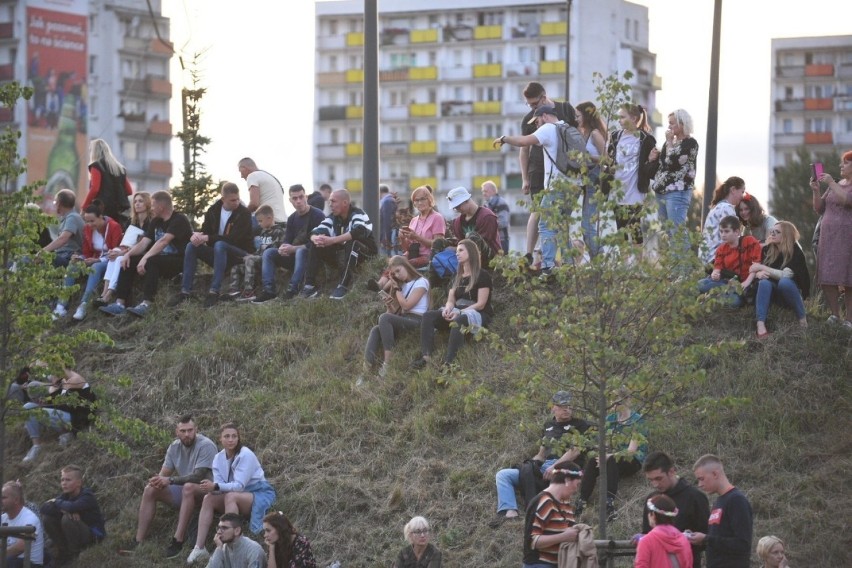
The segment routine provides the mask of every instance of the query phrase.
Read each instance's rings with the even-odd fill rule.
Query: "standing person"
[[[339,189],[331,193],[331,213],[311,232],[307,247],[308,252],[305,284],[300,294],[303,298],[313,298],[319,295],[316,283],[316,277],[322,262],[338,270],[338,284],[329,297],[338,301],[347,294],[354,279],[357,266],[377,254],[377,248],[373,233],[372,223],[364,211],[351,205],[351,196],[347,190]]]
[[[492,180],[484,182],[481,186],[481,190],[484,200],[484,206],[494,212],[497,217],[497,224],[500,237],[500,241],[503,253],[508,255],[509,249],[509,236],[508,231],[511,215],[508,203],[499,195],[497,186]]]
[[[199,486],[202,481],[212,479],[212,468],[213,460],[217,452],[215,443],[197,431],[196,423],[191,415],[186,415],[179,418],[175,430],[176,439],[169,446],[162,466],[158,474],[150,478],[143,492],[139,508],[137,528],[135,540],[120,552],[124,554],[132,553],[139,543],[143,542],[156,512],[157,501],[179,510],[177,527],[171,541],[165,551],[165,558],[173,558],[179,555],[183,547],[187,529],[193,516],[200,505],[204,494]]]
[[[567,102],[558,103],[549,98],[543,86],[537,82],[529,82],[523,92],[524,99],[530,110],[524,117],[521,124],[521,132],[522,136],[533,134],[538,126],[533,120],[535,111],[540,107],[547,106],[554,107],[557,119],[576,126],[575,112],[572,106]],[[530,195],[531,201],[536,203],[540,202],[538,194],[546,188],[545,179],[546,170],[543,150],[538,146],[532,145],[519,147],[519,161],[522,178],[522,190],[525,195]],[[533,253],[539,237],[539,213],[531,213],[528,220],[526,233],[527,249],[525,257],[529,266],[533,265]]]
[[[578,104],[576,108],[576,115],[579,129],[587,141],[586,148],[593,167],[587,173],[590,183],[585,188],[583,193],[582,220],[581,224],[585,243],[589,251],[590,258],[594,258],[599,251],[598,232],[597,228],[599,221],[592,219],[597,213],[597,206],[594,197],[597,190],[601,171],[601,158],[605,155],[607,143],[607,128],[596,107],[590,100]]]
[[[643,471],[646,478],[655,491],[646,498],[646,503],[643,513],[641,535],[647,535],[653,527],[650,522],[650,516],[651,511],[647,503],[657,495],[664,495],[668,497],[674,502],[677,512],[673,519],[673,524],[680,532],[689,531],[706,533],[708,528],[709,508],[709,503],[705,494],[677,474],[674,461],[667,453],[660,451],[648,453],[643,465]],[[701,567],[701,554],[702,548],[698,546],[692,546],[693,567],[697,568]]]
[[[222,515],[219,520],[214,539],[216,547],[214,553],[207,564],[207,568],[267,568],[267,557],[260,544],[247,537],[243,536],[244,520],[239,514],[229,512]]]
[[[706,546],[707,568],[750,568],[753,517],[751,505],[745,495],[729,482],[720,459],[714,455],[708,454],[699,458],[693,467],[699,488],[707,493],[715,493],[718,497],[711,510],[708,523],[709,527],[707,533],[695,532],[686,535],[692,545],[702,545]]]
[[[670,568],[675,565],[681,568],[690,568],[694,567],[693,553],[689,542],[684,534],[674,524],[675,519],[679,513],[679,509],[671,498],[662,494],[658,494],[647,500],[645,506],[647,512],[645,516],[652,530],[638,542],[634,565],[635,568]]]
[[[64,566],[73,562],[83,549],[103,540],[106,535],[104,519],[94,493],[90,489],[83,486],[83,469],[75,465],[68,465],[61,469],[60,485],[62,493],[57,497],[44,503],[40,510],[46,533],[52,542],[57,552],[55,559],[58,566]]]
[[[435,239],[444,237],[446,230],[446,224],[442,215],[437,211],[434,197],[430,186],[426,185],[416,188],[411,194],[411,200],[418,214],[412,218],[408,226],[400,227],[400,236],[402,241],[408,243],[406,248],[403,252],[415,268],[421,268],[428,265],[432,245]]]
[[[440,550],[430,543],[431,530],[428,522],[423,516],[415,516],[404,526],[404,537],[410,544],[401,550],[392,566],[394,568],[442,568],[442,554]]]
[[[737,217],[737,207],[746,191],[744,179],[732,175],[716,188],[711,203],[712,209],[706,216],[703,230],[704,239],[699,251],[699,257],[705,265],[713,262],[718,248],[723,242],[720,230],[722,219],[730,216]]]
[[[569,461],[558,464],[552,473],[549,484],[527,507],[524,532],[523,568],[545,568],[557,566],[560,544],[567,542],[576,542],[579,537],[579,529],[573,528],[576,523],[576,515],[570,503],[579,488],[584,473],[577,464]]]
[[[4,527],[20,527],[31,526],[35,529],[29,551],[29,567],[34,568],[41,568],[44,563],[44,532],[41,521],[36,513],[25,506],[25,500],[23,488],[19,481],[8,481],[2,487],[2,515],[0,521]],[[23,568],[25,560],[25,540],[8,536],[6,540],[6,568]]]
[[[62,189],[55,194],[54,201],[55,210],[60,222],[57,237],[41,249],[37,255],[49,252],[55,253],[51,264],[56,268],[63,267],[68,267],[73,256],[80,253],[82,249],[83,231],[85,224],[82,218],[75,210],[76,198],[74,192],[68,189]],[[67,301],[59,300],[56,304],[53,314],[55,318],[64,318],[67,314]]]
[[[85,318],[89,301],[94,294],[98,285],[105,275],[109,260],[109,251],[119,246],[123,236],[122,226],[115,220],[103,214],[103,205],[99,200],[95,200],[85,210],[83,217],[85,224],[83,235],[83,243],[82,254],[75,258],[90,270],[80,303],[72,318],[76,321],[81,321]]]
[[[263,520],[263,536],[268,548],[266,568],[318,568],[312,552],[310,543],[306,537],[298,533],[290,521],[282,512],[278,511],[266,515]]]
[[[220,300],[220,290],[227,270],[232,266],[243,261],[244,257],[254,250],[254,240],[252,234],[252,217],[247,208],[240,202],[238,185],[228,181],[221,187],[221,198],[206,211],[201,231],[194,232],[185,248],[181,292],[169,302],[171,308],[189,299],[193,288],[198,259],[213,267],[213,276],[204,303],[205,309],[214,306]]]
[[[379,202],[379,220],[380,254],[388,258],[394,254],[393,247],[393,234],[395,226],[395,218],[398,205],[396,195],[390,192],[390,188],[382,183],[379,187],[380,204]]]
[[[766,241],[770,231],[778,221],[775,217],[766,213],[756,197],[746,192],[737,207],[737,213],[743,225],[743,234],[752,236],[762,243]]]
[[[116,159],[107,143],[101,139],[95,139],[90,142],[90,163],[88,167],[90,178],[89,189],[81,209],[86,210],[94,199],[99,199],[103,204],[103,213],[118,222],[124,230],[128,225],[130,220],[125,213],[130,207],[129,197],[133,192],[132,187],[127,177],[125,167]]]
[[[756,550],[758,556],[762,563],[761,568],[790,568],[786,556],[786,547],[783,541],[776,536],[764,536],[758,542]]]
[[[199,485],[201,491],[205,493],[199,518],[197,538],[195,545],[187,559],[188,565],[210,556],[205,547],[207,537],[215,512],[231,513],[237,516],[249,517],[251,532],[260,533],[262,529],[262,518],[276,498],[275,491],[265,478],[264,471],[254,453],[247,447],[242,445],[239,430],[234,423],[226,423],[220,429],[220,442],[224,448],[215,456],[213,463],[213,480],[203,479]]]
[[[693,121],[688,112],[683,109],[678,109],[668,115],[669,128],[665,132],[666,139],[661,151],[654,148],[649,157],[654,167],[652,187],[657,197],[659,222],[663,223],[670,221],[674,226],[671,234],[686,222],[694,188],[697,168],[698,143],[693,136]]]
[[[651,132],[646,110],[640,105],[627,103],[621,106],[618,114],[620,129],[612,133],[607,149],[609,161],[616,166],[614,177],[621,182],[623,192],[615,212],[616,223],[619,230],[625,229],[627,238],[635,244],[643,244],[641,224],[642,220],[642,204],[649,189],[654,170],[650,157],[655,147],[656,141]]]
[[[835,181],[828,173],[824,173],[820,179],[810,181],[813,193],[812,203],[815,213],[822,215],[818,252],[817,277],[831,313],[828,323],[842,323],[846,328],[852,330],[852,251],[850,244],[852,240],[852,151],[848,151],[842,155],[840,166],[840,181]],[[842,320],[839,302],[840,287],[845,287],[845,321]],[[827,188],[824,194],[820,195],[820,183],[825,184]]]
[[[254,213],[261,205],[269,205],[273,210],[276,224],[285,222],[287,216],[284,201],[284,190],[282,185],[275,176],[266,171],[259,169],[253,159],[247,157],[239,160],[238,169],[242,179],[246,180],[249,193],[249,202],[246,207],[250,213]]]

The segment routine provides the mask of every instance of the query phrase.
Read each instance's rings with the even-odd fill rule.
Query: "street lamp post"
[[[709,211],[712,196],[716,181],[717,141],[718,135],[718,110],[720,45],[722,0],[715,0],[711,54],[710,84],[709,88],[707,132],[705,152],[705,176],[702,215],[702,225]]]
[[[565,100],[570,102],[571,99],[570,94],[570,71],[571,35],[571,16],[572,0],[567,0],[566,29],[566,43],[565,66]]]

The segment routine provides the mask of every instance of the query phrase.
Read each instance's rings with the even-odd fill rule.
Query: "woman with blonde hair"
[[[592,221],[597,211],[597,207],[594,201],[594,195],[597,189],[601,170],[600,161],[606,152],[607,138],[607,128],[596,107],[591,101],[585,101],[578,104],[575,111],[578,124],[578,128],[586,140],[586,148],[593,164],[588,173],[590,183],[586,187],[583,195],[582,216],[581,225],[585,244],[588,248],[590,257],[594,259],[599,249],[597,238],[597,225]]]
[[[432,244],[435,239],[444,237],[446,230],[446,223],[442,215],[436,209],[431,186],[425,185],[412,190],[411,199],[418,215],[412,218],[408,226],[400,228],[400,234],[403,245],[403,251],[415,268],[420,268],[428,265]]]
[[[90,142],[90,163],[88,167],[90,175],[89,191],[82,205],[84,211],[96,197],[104,204],[104,214],[119,222],[124,230],[127,226],[130,218],[122,213],[130,208],[129,196],[133,193],[132,187],[127,178],[125,167],[116,159],[107,143],[101,139],[95,139]]]
[[[430,543],[431,530],[428,522],[423,516],[415,516],[404,526],[404,535],[409,544],[401,550],[392,568],[442,568],[442,552]]]
[[[783,541],[776,536],[763,536],[758,542],[756,550],[758,556],[762,563],[761,568],[790,568],[786,556],[786,547]]]
[[[809,296],[810,286],[810,277],[804,254],[798,242],[799,233],[795,225],[786,221],[779,221],[770,231],[762,251],[762,263],[753,263],[748,271],[756,277],[757,292],[755,303],[757,321],[756,325],[758,338],[767,337],[766,321],[771,301],[793,309],[801,326],[807,328],[807,322],[804,301]]]
[[[669,128],[665,132],[666,139],[661,150],[654,149],[650,155],[654,176],[652,187],[657,196],[659,222],[671,221],[675,228],[685,224],[695,184],[699,144],[693,136],[693,119],[685,109],[677,109],[668,115]]]

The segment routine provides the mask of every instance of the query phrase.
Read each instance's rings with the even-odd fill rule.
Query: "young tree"
[[[74,349],[91,342],[110,342],[105,334],[91,330],[64,331],[60,333],[51,333],[52,324],[50,302],[70,293],[62,284],[64,269],[53,268],[49,258],[37,257],[39,232],[49,221],[34,204],[33,192],[44,182],[27,185],[17,191],[15,187],[18,179],[26,170],[26,162],[19,157],[16,147],[21,133],[7,126],[0,136],[0,389],[0,486],[3,482],[5,470],[6,426],[20,416],[20,403],[10,398],[10,386],[21,368],[40,360],[48,371],[60,373],[64,367],[72,367]],[[13,82],[0,86],[0,104],[13,110],[19,98],[29,99],[32,90]]]

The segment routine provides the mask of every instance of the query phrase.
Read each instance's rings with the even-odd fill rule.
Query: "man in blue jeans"
[[[216,304],[219,300],[221,286],[228,269],[254,250],[251,213],[240,201],[238,186],[230,181],[222,184],[221,199],[212,205],[205,214],[202,231],[193,233],[185,249],[181,292],[170,301],[170,307],[174,307],[189,298],[192,291],[197,265],[199,259],[213,267],[214,273],[204,304],[208,308]]]
[[[585,460],[581,449],[571,444],[569,440],[560,440],[563,436],[584,433],[591,426],[585,420],[574,418],[571,403],[571,394],[566,391],[557,391],[551,399],[553,418],[545,423],[538,453],[531,459],[516,467],[499,470],[496,476],[496,483],[498,500],[497,515],[489,524],[493,529],[499,526],[507,519],[518,519],[518,508],[515,491],[519,485],[526,500],[531,498],[547,485],[556,463],[575,462],[581,467]],[[526,485],[536,485],[527,489]]]

